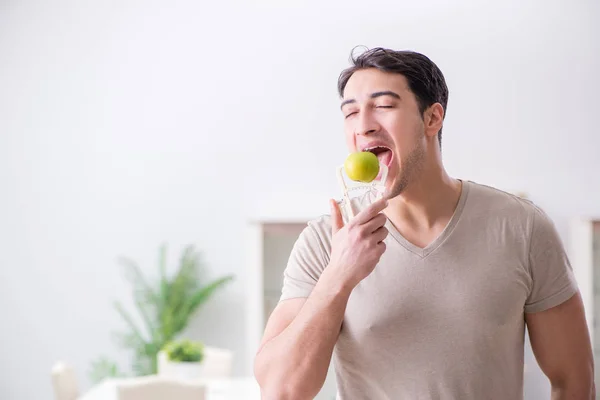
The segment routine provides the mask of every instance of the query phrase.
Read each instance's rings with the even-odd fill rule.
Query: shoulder
[[[516,231],[525,239],[530,240],[532,236],[546,233],[554,231],[554,225],[551,219],[542,208],[531,200],[495,187],[471,181],[468,181],[469,189],[469,194],[468,198],[470,214],[473,218],[479,218],[490,226],[496,226],[500,228],[515,232]]]
[[[537,206],[530,200],[513,193],[508,192],[492,186],[472,181],[467,181],[469,186],[469,197],[471,198],[471,202],[476,202],[483,209],[499,211],[513,212],[517,213],[522,212],[529,213]]]
[[[329,242],[331,239],[332,219],[330,214],[323,214],[313,219],[308,221],[302,233],[308,239],[317,241],[322,242]]]
[[[300,233],[293,247],[292,256],[299,256],[306,257],[309,253],[313,258],[328,261],[331,251],[331,240],[332,236],[331,231],[331,216],[327,214],[323,214],[308,221]]]
[[[513,193],[508,192],[492,186],[471,181],[468,181],[469,189],[469,196],[468,201],[470,204],[470,209],[477,214],[484,214],[493,219],[499,218],[506,219],[519,220],[523,222],[533,218],[535,214],[542,212],[541,208],[532,201]]]

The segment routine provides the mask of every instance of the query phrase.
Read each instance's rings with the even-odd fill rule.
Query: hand
[[[355,216],[348,224],[344,225],[342,216],[338,203],[331,199],[332,233],[332,249],[329,267],[336,270],[336,276],[349,286],[353,288],[373,271],[380,259],[386,248],[384,241],[388,234],[388,229],[384,226],[387,218],[381,211],[387,206],[387,199],[383,198],[374,202]]]

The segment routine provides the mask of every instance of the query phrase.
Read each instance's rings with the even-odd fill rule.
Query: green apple
[[[380,167],[378,157],[370,152],[364,151],[356,152],[349,154],[344,163],[344,169],[349,178],[355,181],[369,183],[375,179],[379,173]]]

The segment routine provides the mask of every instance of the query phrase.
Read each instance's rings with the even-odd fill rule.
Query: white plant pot
[[[167,355],[161,352],[158,359],[158,371],[159,375],[169,378],[180,380],[197,380],[203,377],[204,367],[203,362],[175,362],[168,360]]]

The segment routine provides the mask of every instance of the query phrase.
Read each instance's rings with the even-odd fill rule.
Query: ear
[[[435,103],[426,110],[425,115],[424,121],[425,125],[425,132],[426,136],[431,137],[436,136],[439,131],[442,127],[444,116],[444,109],[440,103]]]

